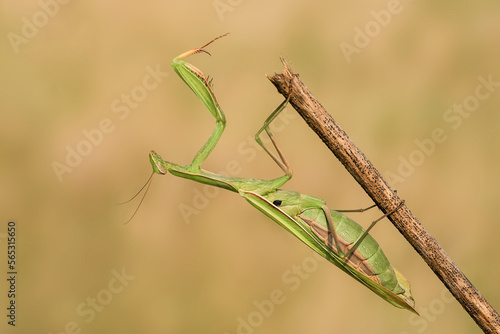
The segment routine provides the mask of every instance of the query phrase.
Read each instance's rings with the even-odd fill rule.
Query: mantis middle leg
[[[271,114],[265,121],[263,126],[258,130],[255,136],[255,140],[278,165],[285,173],[287,175],[292,176],[292,171],[290,166],[286,158],[276,142],[272,133],[269,128],[270,123],[284,110],[289,101],[290,97],[289,95]],[[261,140],[260,134],[265,130],[277,152],[279,156],[279,158],[267,148]]]

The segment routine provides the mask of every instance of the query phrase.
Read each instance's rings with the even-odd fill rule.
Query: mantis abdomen
[[[358,271],[376,283],[384,287],[395,294],[405,293],[405,289],[401,287],[400,283],[405,286],[405,282],[400,282],[399,278],[376,240],[369,234],[364,235],[365,230],[357,223],[348,217],[341,213],[327,208],[323,199],[318,198],[293,191],[279,189],[273,193],[269,193],[266,197],[297,222],[307,228],[337,256],[339,260]],[[363,238],[351,254],[349,252],[361,238]],[[329,227],[328,218],[333,224],[333,229]],[[331,217],[326,217],[327,211]]]
[[[347,263],[364,274],[375,282],[383,286],[397,294],[403,291],[399,285],[395,272],[381,248],[374,238],[368,234],[350,256],[345,259]],[[348,217],[334,210],[329,210],[334,224],[341,253],[346,255],[363,234],[364,230],[360,225]],[[328,232],[326,219],[323,210],[315,208],[311,208],[306,210],[297,217],[310,226],[313,233],[315,234],[336,253],[340,255],[334,243],[327,241],[332,239],[330,230]]]

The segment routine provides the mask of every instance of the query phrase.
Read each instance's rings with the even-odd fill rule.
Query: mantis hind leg
[[[374,205],[365,208],[357,209],[340,210],[334,209],[334,211],[341,212],[357,212],[359,213],[367,211],[377,206],[375,205],[377,204],[372,204]]]
[[[343,252],[340,247],[340,244],[338,240],[338,236],[332,219],[330,210],[326,205],[322,205],[322,209],[325,215],[327,221],[329,232],[327,239],[327,244],[331,249],[333,245],[334,242],[337,253],[343,259],[347,257],[348,256],[344,256]]]
[[[354,251],[358,248],[361,243],[365,238],[368,234],[369,232],[376,224],[378,222],[384,218],[387,217],[395,212],[404,204],[404,199],[395,209],[385,214],[371,223],[370,225],[359,238],[353,246],[348,252],[345,257],[347,259],[351,256]]]

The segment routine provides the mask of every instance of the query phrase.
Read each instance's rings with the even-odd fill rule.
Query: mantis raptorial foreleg
[[[181,59],[194,54],[202,52],[210,55],[210,53],[203,49],[216,40],[227,35],[225,34],[215,38],[201,47],[184,52],[173,60],[172,65],[176,72],[191,89],[202,101],[216,119],[215,127],[210,137],[201,149],[196,153],[190,166],[193,171],[199,171],[201,165],[212,151],[219,140],[225,128],[226,124],[225,116],[220,107],[212,91],[211,86],[204,73],[193,65],[182,60]]]

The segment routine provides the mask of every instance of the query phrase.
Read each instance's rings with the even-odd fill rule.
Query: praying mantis
[[[218,142],[224,130],[226,123],[225,115],[221,109],[213,92],[211,83],[203,73],[193,65],[184,61],[186,57],[199,53],[211,54],[204,49],[216,40],[224,36],[223,34],[202,46],[185,52],[174,58],[172,64],[173,69],[202,102],[216,120],[215,127],[210,137],[194,157],[190,165],[184,166],[163,160],[159,154],[151,151],[149,156],[154,172],[163,176],[168,172],[176,176],[238,193],[253,206],[291,233],[323,257],[392,305],[418,314],[414,308],[414,302],[410,289],[410,283],[399,271],[392,267],[377,242],[368,232],[371,227],[366,231],[358,224],[340,212],[328,209],[325,200],[293,191],[280,189],[293,175],[289,164],[270,130],[269,126],[289,102],[289,97],[278,106],[265,121],[263,126],[256,133],[255,140],[283,171],[285,175],[271,180],[235,177],[220,175],[203,170],[200,166],[210,154]],[[271,152],[262,141],[260,136],[262,132],[266,133],[275,149],[275,153]]]

